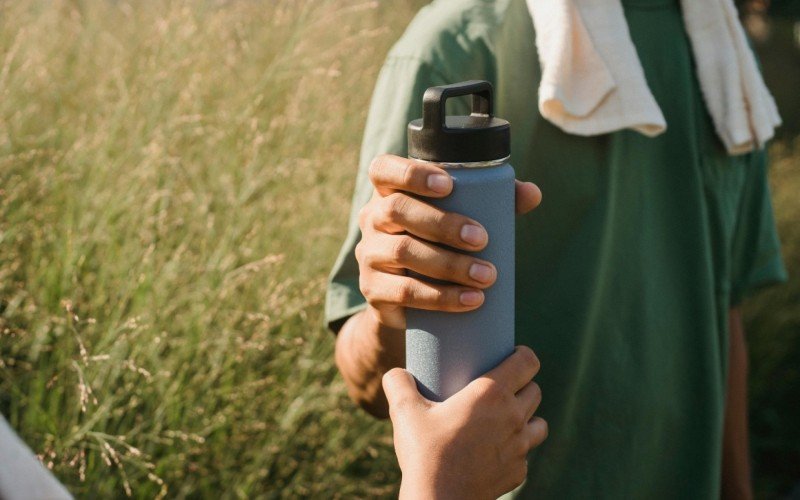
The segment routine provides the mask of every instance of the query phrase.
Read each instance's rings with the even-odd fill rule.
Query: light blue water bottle
[[[409,157],[437,163],[446,168],[453,179],[454,186],[451,194],[444,199],[425,199],[432,205],[473,218],[482,224],[490,236],[487,247],[474,255],[493,263],[497,270],[497,281],[485,291],[485,303],[475,311],[459,313],[407,309],[406,354],[406,367],[416,379],[421,393],[433,401],[443,401],[475,379],[496,366],[514,351],[515,231],[515,173],[508,162],[510,153],[510,127],[508,122],[493,116],[493,96],[491,83],[484,81],[468,81],[463,83],[429,88],[423,96],[423,118],[411,122],[408,127]],[[468,116],[446,116],[445,103],[449,97],[472,95],[472,113]]]

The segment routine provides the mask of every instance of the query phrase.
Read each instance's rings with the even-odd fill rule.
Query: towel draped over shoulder
[[[629,128],[651,137],[663,133],[667,126],[664,116],[649,88],[626,22],[621,0],[526,0],[536,28],[536,42],[542,71],[538,104],[542,116],[566,132],[579,135],[597,135]],[[775,103],[764,83],[749,45],[732,0],[680,0],[685,28],[691,43],[701,90],[717,134],[731,155],[742,154],[762,147],[774,134],[774,130],[781,122]]]

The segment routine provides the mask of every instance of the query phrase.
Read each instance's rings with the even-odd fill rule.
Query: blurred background
[[[75,496],[120,497],[379,497],[396,495],[399,479],[388,423],[374,421],[351,405],[333,364],[333,337],[321,324],[325,279],[343,237],[367,104],[382,59],[424,0],[124,1],[0,0],[0,411]],[[800,497],[800,285],[800,26],[796,13],[752,1],[741,7],[785,123],[771,149],[773,198],[791,282],[752,297],[746,307],[751,363],[751,427],[756,489],[760,498]]]

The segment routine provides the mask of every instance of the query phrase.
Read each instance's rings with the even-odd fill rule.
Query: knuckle
[[[365,277],[363,273],[359,276],[359,289],[362,295],[368,301],[373,302],[373,288],[370,280]]]
[[[448,295],[447,291],[434,286],[430,288],[426,288],[421,299],[430,307],[435,310],[445,311],[450,309],[450,302],[448,299]]]
[[[356,258],[359,264],[360,269],[375,268],[378,261],[377,257],[373,248],[374,245],[363,240],[356,246]]]
[[[368,226],[370,218],[373,208],[372,203],[370,202],[361,207],[358,212],[358,221],[359,227],[363,230]]]
[[[509,413],[510,419],[509,425],[513,433],[520,435],[524,434],[525,429],[527,424],[526,420],[526,416],[524,412],[520,409],[515,408]]]
[[[401,193],[395,192],[384,198],[384,217],[388,220],[394,222],[400,221],[405,213],[408,203],[408,197]]]
[[[411,163],[407,163],[405,169],[403,177],[403,182],[405,186],[412,186],[415,180],[421,172],[421,168],[417,164]]]
[[[449,212],[445,212],[438,217],[436,221],[437,225],[441,228],[443,233],[448,241],[455,246],[463,246],[464,243],[461,237],[461,228],[466,223],[464,218],[461,215]]]
[[[397,288],[395,292],[395,299],[396,303],[401,304],[410,304],[413,300],[415,296],[414,292],[410,284],[406,283]]]
[[[501,400],[502,396],[502,390],[498,383],[492,379],[483,377],[476,380],[476,389],[480,398],[489,402],[496,402]]]
[[[403,263],[409,258],[410,248],[412,241],[408,236],[397,236],[391,244],[389,250],[389,256],[392,262],[397,263]]]
[[[470,258],[457,255],[453,255],[448,252],[437,249],[439,251],[441,271],[448,277],[454,277],[469,276],[469,269],[472,259]]]
[[[514,415],[514,423],[518,426],[517,430],[521,433],[524,431],[526,426],[528,422],[528,418],[527,413],[523,408],[515,408]]]
[[[498,400],[502,407],[512,407],[516,402],[515,394],[511,391],[506,389],[506,387],[502,385],[499,385],[499,389]]]
[[[355,247],[354,252],[355,257],[360,266],[365,264],[365,250],[366,252],[365,245],[363,238]]]
[[[431,292],[431,302],[436,305],[441,307],[449,305],[448,297],[449,297],[448,293],[443,290],[438,288],[434,288]]]
[[[375,186],[376,182],[380,175],[380,172],[384,169],[385,161],[385,155],[380,155],[373,158],[370,163],[368,170],[368,174],[370,179]]]

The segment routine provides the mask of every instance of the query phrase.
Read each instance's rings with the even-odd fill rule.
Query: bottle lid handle
[[[493,113],[493,92],[492,85],[487,81],[471,80],[454,84],[428,88],[423,96],[423,129],[429,130],[433,129],[443,130],[447,128],[445,120],[446,116],[445,104],[448,98],[461,96],[472,95],[472,107],[471,116],[491,117]]]

